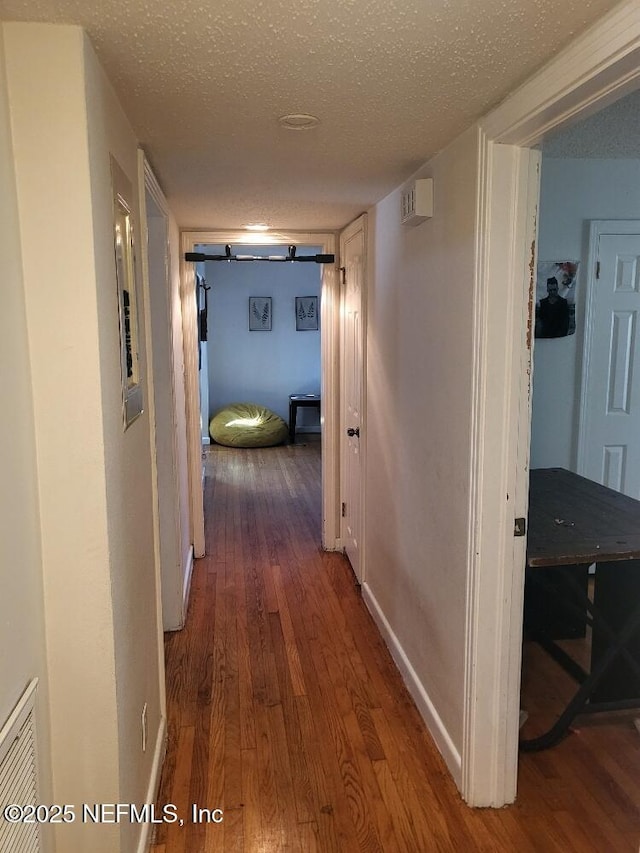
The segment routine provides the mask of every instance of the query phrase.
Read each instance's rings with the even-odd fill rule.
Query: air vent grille
[[[38,799],[36,737],[35,738],[34,710],[37,679],[33,679],[17,706],[0,732],[0,804],[4,806],[14,804],[21,806],[38,805]],[[0,815],[0,851],[8,853],[37,853],[41,849],[38,823],[8,822]]]

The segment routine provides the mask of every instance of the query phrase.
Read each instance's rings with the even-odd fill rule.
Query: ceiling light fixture
[[[279,124],[284,128],[288,130],[293,130],[297,131],[313,129],[318,125],[320,120],[316,116],[309,114],[300,114],[291,114],[280,116],[278,120]]]
[[[249,223],[244,226],[245,230],[260,232],[269,230],[269,226],[265,223]]]

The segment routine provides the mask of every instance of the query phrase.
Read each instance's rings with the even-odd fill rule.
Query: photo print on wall
[[[296,331],[314,330],[318,330],[318,298],[314,296],[296,297],[295,301],[296,321]]]
[[[272,297],[249,297],[249,331],[271,331],[272,327]]]
[[[564,337],[575,333],[576,324],[575,319],[576,285],[579,261],[538,262],[537,270],[535,319],[535,338],[555,338]]]

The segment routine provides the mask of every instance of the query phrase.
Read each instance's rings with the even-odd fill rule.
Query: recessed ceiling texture
[[[209,0],[160,3],[150,0],[0,0],[0,19],[78,24],[85,28],[162,185],[181,228],[238,228],[255,221],[280,229],[338,229],[407,179],[416,169],[525,80],[575,36],[616,4],[611,0],[289,0]],[[284,115],[308,115],[318,118],[317,125],[296,133],[278,123]]]

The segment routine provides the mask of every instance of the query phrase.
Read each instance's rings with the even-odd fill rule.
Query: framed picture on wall
[[[308,296],[304,297],[296,297],[295,301],[296,323],[296,331],[314,330],[318,330],[318,298],[315,296]]]
[[[271,331],[272,327],[272,297],[249,297],[249,331]]]

